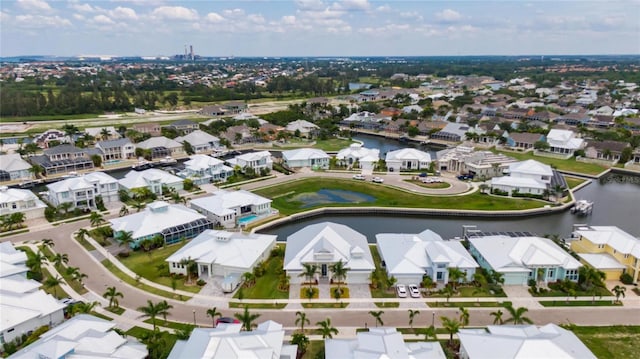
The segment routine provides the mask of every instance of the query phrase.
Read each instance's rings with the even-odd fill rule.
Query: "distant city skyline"
[[[42,0],[3,0],[0,12],[0,56],[40,55],[76,56],[87,55],[134,56],[169,56],[184,53],[185,46],[193,45],[195,54],[204,56],[273,57],[298,56],[394,56],[580,54],[640,54],[640,0],[594,1],[395,1],[350,0],[334,1],[310,0],[284,1],[255,0],[251,1],[87,0],[50,1]]]

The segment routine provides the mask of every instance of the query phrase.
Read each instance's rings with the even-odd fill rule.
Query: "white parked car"
[[[411,284],[408,286],[410,295],[413,298],[420,298],[421,296],[420,290],[419,290],[418,286],[414,284]]]
[[[383,178],[379,177],[374,177],[372,180],[372,182],[377,183],[382,183],[384,182]]]
[[[366,177],[364,175],[360,174],[354,174],[352,178],[356,180],[366,180]]]
[[[401,298],[406,298],[407,296],[407,290],[405,285],[399,284],[395,286],[397,287],[396,288],[397,296]]]

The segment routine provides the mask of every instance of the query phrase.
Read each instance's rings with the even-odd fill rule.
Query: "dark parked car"
[[[220,318],[216,320],[216,327],[218,324],[225,323],[240,323],[240,321],[234,318],[228,317],[220,317]]]
[[[428,176],[427,173],[423,172],[419,174],[419,177],[427,177]]]
[[[472,180],[474,177],[474,175],[472,174],[463,174],[456,177],[460,180]]]

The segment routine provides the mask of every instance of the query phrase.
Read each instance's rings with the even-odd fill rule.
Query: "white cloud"
[[[441,21],[446,22],[454,22],[460,20],[462,17],[460,13],[454,10],[450,9],[445,9],[441,11],[436,13],[436,18]]]
[[[51,16],[33,15],[27,14],[29,15],[19,15],[15,17],[16,24],[18,27],[34,29],[37,28],[50,28],[67,27],[72,25],[70,21],[59,16]]]
[[[153,18],[172,20],[198,20],[198,14],[196,10],[180,6],[162,6],[153,10],[151,14]]]
[[[266,22],[263,16],[259,14],[251,14],[247,16],[247,19],[251,22],[257,24],[262,24]]]
[[[296,0],[295,2],[298,8],[298,10],[303,11],[320,11],[324,9],[325,8],[325,4],[320,0]]]
[[[21,8],[28,11],[43,12],[47,12],[52,10],[51,6],[45,1],[43,0],[17,0],[17,5]]]
[[[371,5],[367,0],[342,0],[344,1],[334,3],[331,7],[336,10],[349,11],[365,11],[370,9]]]
[[[415,11],[412,11],[408,12],[403,12],[399,13],[399,15],[401,18],[410,19],[415,19],[419,21],[421,21],[423,20],[423,16],[422,16],[418,13]]]
[[[286,25],[292,25],[296,23],[296,17],[292,15],[288,15],[290,16],[283,16],[281,20],[282,23]]]
[[[112,17],[116,19],[129,20],[135,20],[139,18],[134,9],[119,6],[109,12],[111,16]]]
[[[392,10],[390,6],[385,4],[386,5],[378,6],[376,9],[376,11],[386,13],[391,12]]]
[[[84,21],[86,19],[84,15],[76,13],[75,13],[72,15],[74,19],[81,21]]]
[[[219,23],[225,21],[225,18],[219,14],[214,12],[210,12],[205,16],[206,21],[213,23]]]
[[[99,10],[87,3],[81,4],[76,0],[74,0],[69,2],[69,8],[79,12],[95,12]]]
[[[233,9],[228,9],[223,11],[223,15],[227,17],[240,17],[245,15],[245,14],[244,10],[237,8]]]
[[[105,15],[104,15],[100,14],[102,15],[97,15],[93,17],[92,21],[97,24],[100,25],[112,25],[116,23],[112,20],[112,19]]]

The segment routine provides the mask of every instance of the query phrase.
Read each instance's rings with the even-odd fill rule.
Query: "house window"
[[[553,278],[554,276],[554,269],[548,269],[547,274],[547,278]]]
[[[598,247],[599,249],[603,249],[605,247],[604,244],[599,244]]]
[[[573,280],[578,280],[578,270],[567,270],[566,269],[565,274],[566,279]]]
[[[629,254],[625,254],[624,257],[626,260],[629,256]]]

